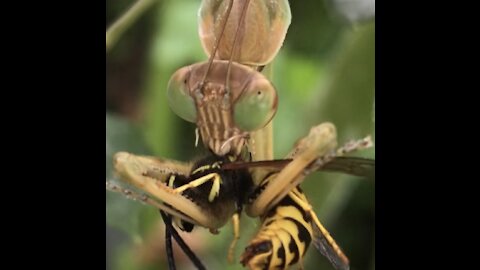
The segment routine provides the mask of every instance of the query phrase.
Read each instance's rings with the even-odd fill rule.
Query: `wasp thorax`
[[[282,45],[291,21],[291,11],[287,0],[255,1],[250,1],[243,19],[241,15],[247,1],[243,0],[233,1],[233,5],[229,16],[227,12],[229,1],[209,0],[204,0],[199,11],[199,35],[205,52],[210,55],[213,50],[214,45],[220,36],[225,20],[227,21],[223,35],[219,44],[218,51],[216,55],[217,59],[230,59],[234,42],[236,42],[233,60],[243,64],[259,66],[268,64],[276,56]]]

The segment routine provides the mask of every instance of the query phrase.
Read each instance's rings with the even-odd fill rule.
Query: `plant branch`
[[[110,26],[106,32],[106,50],[108,51],[115,45],[119,38],[138,18],[141,14],[149,8],[152,4],[156,2],[156,0],[138,0],[134,5],[117,20]]]

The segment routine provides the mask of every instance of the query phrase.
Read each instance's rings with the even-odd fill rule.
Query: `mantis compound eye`
[[[190,66],[184,67],[176,71],[172,76],[168,84],[167,93],[168,102],[170,107],[177,115],[185,120],[190,122],[195,123],[197,118],[195,102],[190,94],[189,81],[191,72],[191,68]]]
[[[262,128],[270,122],[274,115],[277,109],[277,95],[274,87],[271,82],[262,76],[253,76],[251,82],[246,87],[239,98],[236,101],[234,105],[234,119],[236,126],[245,131],[253,131]]]

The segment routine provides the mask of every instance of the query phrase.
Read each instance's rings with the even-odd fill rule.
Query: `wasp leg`
[[[195,254],[190,248],[184,241],[173,226],[172,225],[171,217],[166,214],[161,210],[160,209],[160,214],[161,214],[165,224],[166,228],[166,236],[168,234],[174,238],[179,246],[180,246],[182,250],[189,258],[195,266],[196,268],[200,270],[204,270],[206,269],[202,263]],[[173,249],[171,249],[171,239],[169,240],[170,244],[169,243],[172,255],[172,263],[174,268],[171,268],[170,257],[169,258],[169,268],[170,270],[175,269],[173,254]],[[168,253],[168,245],[167,248],[167,256],[169,256]]]
[[[228,255],[228,262],[233,264],[235,255],[234,254],[236,244],[240,237],[240,225],[239,221],[240,215],[237,211],[232,217],[232,222],[233,228],[234,238],[231,243],[229,248]]]
[[[301,207],[302,207],[305,212],[309,214],[312,219],[314,227],[315,227],[320,231],[320,235],[315,235],[314,243],[316,247],[318,245],[324,245],[317,239],[321,238],[325,238],[329,247],[334,252],[336,256],[333,256],[326,251],[322,251],[325,247],[319,249],[327,258],[331,263],[335,265],[337,269],[349,269],[349,261],[347,257],[324,226],[322,225],[317,216],[313,210],[311,205],[306,200],[306,198],[302,198],[293,192],[288,193],[292,199]],[[337,258],[341,259],[339,262]]]
[[[160,200],[164,203],[163,208],[159,208],[175,216],[180,216],[172,212],[173,206],[176,211],[183,214],[182,219],[195,224],[211,229],[217,229],[223,226],[227,222],[229,217],[221,217],[212,215],[193,201],[175,191],[173,188],[169,187],[167,182],[171,175],[183,175],[188,176],[191,169],[191,165],[174,161],[141,156],[137,156],[123,152],[116,154],[114,160],[115,170],[124,181],[149,194],[152,198]],[[190,219],[183,219],[184,215]],[[168,204],[167,208],[164,207]]]
[[[319,157],[324,156],[333,151],[337,145],[336,138],[336,130],[333,124],[329,123],[324,123],[312,128],[308,136],[300,140],[289,156],[293,157],[293,160],[277,174],[268,176],[272,178],[265,189],[247,209],[247,214],[254,217],[259,216],[278,203],[291,190],[302,181],[305,176],[303,172],[305,168]],[[264,181],[255,179],[256,184]]]
[[[170,229],[166,229],[165,232],[165,242],[167,255],[168,265],[169,270],[176,270],[174,254],[173,256],[172,239],[172,237]]]
[[[207,175],[206,175],[179,187],[175,189],[174,190],[175,193],[181,193],[186,190],[192,188],[197,187],[209,181],[213,181],[213,184],[208,198],[209,202],[212,202],[219,194],[221,179],[220,175],[217,173],[211,173]]]
[[[160,213],[164,221],[165,227],[165,244],[167,256],[168,265],[168,269],[171,270],[176,270],[174,254],[173,256],[172,240],[171,242],[172,235],[171,230],[175,230],[172,225],[172,223],[170,217],[161,210],[159,210]]]

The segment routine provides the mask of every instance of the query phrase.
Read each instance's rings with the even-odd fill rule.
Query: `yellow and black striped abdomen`
[[[283,199],[263,217],[263,222],[260,230],[247,247],[241,259],[242,264],[253,270],[278,269],[287,269],[288,267],[297,263],[303,258],[312,240],[313,229],[311,223],[311,219],[308,213],[291,198],[290,193]],[[296,187],[292,192],[303,200],[307,200],[302,192]]]

